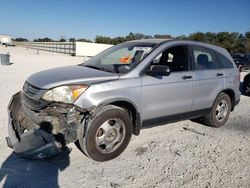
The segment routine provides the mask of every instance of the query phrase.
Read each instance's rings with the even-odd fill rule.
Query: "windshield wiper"
[[[105,69],[104,68],[91,65],[83,65],[86,67],[99,70],[105,71]]]
[[[113,73],[113,71],[107,70],[106,69],[102,67],[98,67],[93,65],[84,65],[82,66],[90,68],[103,71]]]

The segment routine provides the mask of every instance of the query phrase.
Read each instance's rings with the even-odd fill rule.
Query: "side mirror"
[[[169,66],[163,65],[152,65],[151,68],[152,69],[145,72],[148,74],[154,76],[169,76],[171,72],[171,70]]]

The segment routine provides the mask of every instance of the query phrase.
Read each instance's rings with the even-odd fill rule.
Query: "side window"
[[[176,46],[167,49],[157,56],[153,61],[152,66],[157,65],[164,65],[169,66],[172,72],[187,71],[188,69],[188,64],[187,51],[187,47],[183,46]]]
[[[233,65],[231,61],[223,55],[219,53],[216,53],[216,56],[219,62],[220,67],[223,68],[233,68]]]
[[[211,50],[205,48],[199,47],[194,46],[193,48],[193,52],[194,62],[195,70],[203,70],[218,69],[219,67],[219,65],[217,63],[213,53]]]

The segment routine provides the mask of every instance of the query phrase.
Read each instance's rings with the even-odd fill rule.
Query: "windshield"
[[[127,43],[123,43],[110,48],[101,53],[89,60],[85,63],[81,64],[81,66],[85,66],[91,68],[109,72],[118,73],[126,73],[133,69],[136,65],[142,61],[152,50],[156,44],[150,43],[129,42]]]

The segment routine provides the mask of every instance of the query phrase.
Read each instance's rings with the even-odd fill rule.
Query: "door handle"
[[[184,80],[188,79],[191,79],[193,77],[189,75],[185,75],[181,77],[183,78],[181,79],[186,79]]]
[[[223,76],[223,73],[217,73],[217,77],[222,76]]]

